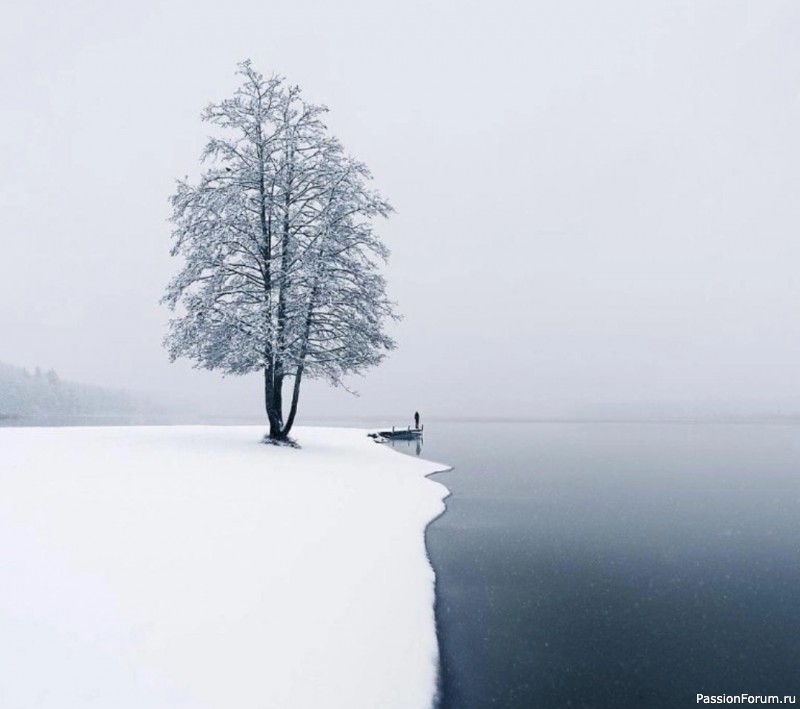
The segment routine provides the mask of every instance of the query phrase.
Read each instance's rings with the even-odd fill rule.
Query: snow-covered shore
[[[0,705],[20,709],[164,709],[429,708],[435,691],[438,652],[434,624],[434,577],[424,547],[424,527],[444,509],[445,487],[424,477],[444,466],[393,453],[355,429],[297,429],[301,450],[261,445],[258,427],[132,427],[128,428],[0,428]]]

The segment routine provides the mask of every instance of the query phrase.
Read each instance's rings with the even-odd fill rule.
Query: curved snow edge
[[[452,493],[443,483],[431,479],[432,475],[454,471],[454,466],[435,462],[422,458],[413,458],[386,445],[380,445],[380,447],[390,452],[413,461],[418,461],[426,466],[427,470],[424,475],[429,482],[437,487],[440,492],[441,505],[439,511],[424,524],[423,537],[425,541],[425,555],[433,577],[432,591],[433,599],[432,611],[433,615],[433,625],[437,643],[435,664],[436,668],[435,686],[430,703],[430,709],[434,709],[439,706],[441,699],[441,667],[440,648],[438,634],[438,624],[436,620],[437,596],[437,587],[438,581],[435,568],[427,544],[427,539],[429,528],[448,511],[446,501]]]

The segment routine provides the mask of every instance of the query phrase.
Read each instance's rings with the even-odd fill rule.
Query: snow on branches
[[[288,85],[282,77],[265,78],[247,62],[238,65],[242,83],[232,98],[207,107],[202,118],[219,129],[216,137],[210,138],[202,157],[206,168],[196,185],[180,180],[172,197],[173,255],[183,258],[183,267],[170,283],[162,300],[175,312],[164,342],[171,358],[188,357],[199,367],[235,374],[264,371],[265,401],[272,439],[285,439],[294,422],[302,377],[323,377],[337,386],[347,374],[360,373],[379,362],[396,345],[384,332],[385,321],[398,318],[387,296],[380,266],[389,254],[372,227],[376,217],[387,217],[393,209],[371,186],[368,167],[346,155],[340,142],[330,134],[323,120],[327,108],[305,102],[298,87]],[[288,417],[283,418],[283,386],[287,377],[293,381]]]

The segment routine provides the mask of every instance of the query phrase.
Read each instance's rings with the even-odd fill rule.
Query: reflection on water
[[[423,449],[423,437],[421,436],[414,439],[389,439],[386,444],[401,452],[408,454],[420,455]]]

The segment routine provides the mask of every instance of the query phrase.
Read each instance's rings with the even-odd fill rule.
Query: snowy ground
[[[0,706],[18,709],[280,709],[341,707],[379,709],[429,707],[435,691],[437,652],[433,612],[433,573],[425,554],[424,526],[443,510],[444,486],[423,477],[441,466],[397,454],[367,439],[363,432],[345,429],[298,429],[302,450],[260,445],[261,429],[253,427],[132,427],[128,428],[3,428],[0,438]]]

